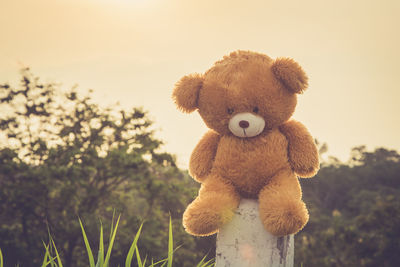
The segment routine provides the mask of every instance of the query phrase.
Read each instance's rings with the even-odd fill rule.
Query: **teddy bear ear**
[[[173,93],[173,98],[175,102],[179,109],[186,113],[192,112],[196,110],[198,106],[198,98],[199,92],[203,84],[204,79],[202,75],[198,74],[193,74],[184,76],[181,80],[176,83]]]
[[[302,93],[307,88],[308,84],[308,78],[300,65],[291,58],[277,58],[272,64],[271,69],[276,78],[288,89],[294,93]]]

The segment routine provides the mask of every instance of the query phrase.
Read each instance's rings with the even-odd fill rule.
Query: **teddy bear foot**
[[[198,197],[188,206],[183,215],[183,225],[186,231],[190,234],[197,236],[206,236],[211,235],[216,233],[222,225],[231,220],[234,214],[234,210],[238,207],[233,201],[228,198],[223,199],[223,198],[216,199],[212,198],[202,198],[200,201]]]
[[[303,201],[300,200],[296,201],[291,201],[276,203],[271,203],[267,206],[260,205],[260,214],[261,220],[263,224],[267,231],[276,236],[283,236],[297,233],[299,231],[304,227],[307,222],[309,217],[308,212],[305,205]]]

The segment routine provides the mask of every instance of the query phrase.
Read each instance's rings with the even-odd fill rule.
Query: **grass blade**
[[[168,249],[168,260],[167,267],[172,267],[173,255],[173,243],[172,226],[171,217],[170,215],[169,226],[169,232]]]
[[[113,209],[113,214],[111,223],[111,227],[110,231],[109,240],[111,240],[113,231],[114,231],[114,225],[115,213],[115,209]]]
[[[79,217],[80,228],[81,226],[82,233],[84,240],[84,241],[86,248],[88,254],[90,267],[95,267],[94,259],[92,251],[83,226],[80,218]]]
[[[53,257],[53,248],[54,250],[53,240],[51,235],[49,226],[47,225],[48,234],[49,240],[49,246],[48,244],[49,252],[49,262],[46,263],[46,265],[50,264],[51,267],[57,267],[57,264],[55,262],[56,257]]]
[[[127,255],[125,263],[125,267],[131,267],[131,264],[133,256],[134,253],[137,245],[137,242],[139,238],[143,224],[144,223],[142,223],[139,228],[135,236]]]
[[[44,258],[41,266],[44,267],[48,265],[47,258],[48,260],[49,254],[48,245],[47,245],[42,241],[46,251],[45,252]],[[4,267],[2,266],[4,265],[0,264],[0,267]],[[1,254],[1,250],[0,252]],[[2,258],[1,261],[2,262]]]
[[[211,267],[215,266],[214,259],[211,259],[209,260],[202,265],[200,266],[203,267]]]
[[[138,248],[137,246],[135,250],[136,251],[136,255],[138,266],[138,267],[142,267],[143,266],[142,263]]]
[[[206,259],[207,255],[207,253],[196,266],[197,267],[202,267],[204,264],[204,260]]]
[[[111,239],[110,239],[108,248],[106,256],[104,263],[104,266],[107,267],[108,267],[110,256],[116,234],[117,230],[121,215],[119,215],[119,216],[116,223],[115,227],[113,231]]]
[[[50,262],[51,267],[57,267],[57,264],[54,262],[58,255],[59,267],[62,267],[62,264],[58,254],[58,252],[55,245],[54,241],[51,235],[49,226],[47,226],[48,233],[49,239],[49,257],[50,261],[46,263],[47,266]],[[56,252],[56,256],[54,257],[52,256],[53,252],[53,248]]]
[[[143,265],[141,266],[145,267],[145,266],[147,259],[147,254],[143,262]]]
[[[208,253],[207,253],[196,266],[197,267],[203,267],[214,266],[213,262],[214,260],[215,259],[211,259],[205,262],[206,258],[208,255]]]
[[[163,259],[155,263],[154,264],[155,267],[157,264],[163,263],[162,267],[163,266],[166,264],[167,260],[167,258],[165,259]],[[153,267],[153,262],[152,265]]]
[[[57,263],[58,267],[63,267],[59,254],[53,239],[51,239],[53,245],[55,250],[57,261]]]
[[[3,255],[1,249],[0,250],[0,267],[3,267],[3,263],[4,265],[3,260]]]
[[[96,265],[96,267],[103,267],[104,259],[104,252],[103,235],[103,229],[101,221],[100,222],[100,235],[99,246],[98,257]]]

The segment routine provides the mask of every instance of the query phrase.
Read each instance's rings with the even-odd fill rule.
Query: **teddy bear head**
[[[187,113],[197,110],[208,127],[222,135],[232,134],[241,138],[247,138],[254,137],[266,132],[288,120],[294,112],[297,101],[297,94],[302,93],[307,87],[307,76],[299,65],[294,60],[287,58],[272,59],[266,55],[248,51],[236,51],[225,57],[203,74],[193,74],[183,77],[176,85],[173,93],[173,97],[179,109]]]

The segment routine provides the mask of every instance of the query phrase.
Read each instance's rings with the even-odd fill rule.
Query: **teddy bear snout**
[[[265,120],[261,116],[248,112],[244,112],[242,113],[238,113],[233,116],[229,121],[228,127],[232,134],[238,137],[244,138],[253,137],[258,135],[264,130],[265,126]]]
[[[249,126],[249,122],[245,120],[241,120],[239,123],[239,126],[242,128],[248,128]]]

